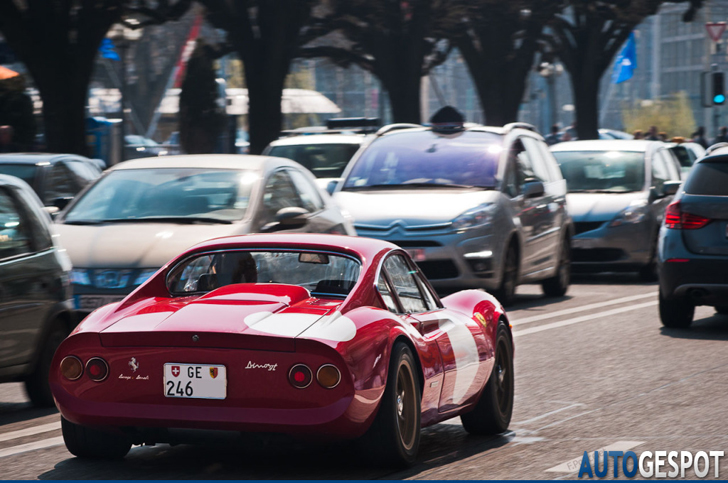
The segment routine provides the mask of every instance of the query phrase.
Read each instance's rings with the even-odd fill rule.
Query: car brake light
[[[675,201],[668,206],[665,212],[664,222],[667,229],[673,229],[682,230],[699,229],[710,223],[711,219],[701,216],[681,211],[680,201]]]
[[[108,365],[102,358],[98,357],[93,357],[87,361],[86,366],[86,371],[90,379],[96,382],[100,382],[106,379],[108,375],[109,370]]]
[[[293,366],[289,372],[289,382],[295,387],[301,389],[308,387],[311,384],[313,377],[311,370],[306,365],[302,364],[298,364]]]

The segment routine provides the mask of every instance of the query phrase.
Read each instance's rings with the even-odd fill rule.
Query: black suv
[[[71,266],[70,260],[51,238],[50,217],[29,185],[15,177],[0,175],[0,342],[0,382],[24,381],[29,398],[37,406],[54,406],[48,382],[48,374],[51,360],[57,347],[73,327],[71,292],[68,276]]]
[[[714,306],[719,314],[728,314],[728,148],[721,148],[696,162],[678,194],[666,210],[658,246],[659,294],[659,305],[661,321],[667,327],[687,327],[692,323],[695,305]]]

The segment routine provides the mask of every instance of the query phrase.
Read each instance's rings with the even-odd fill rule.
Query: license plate
[[[164,393],[166,397],[208,399],[225,399],[227,386],[226,369],[225,365],[194,364],[172,363],[164,363]]]
[[[407,249],[405,250],[415,262],[424,261],[426,260],[425,251],[426,250],[419,248],[415,248],[417,249]]]
[[[101,296],[97,295],[75,295],[75,306],[77,310],[94,310],[100,307],[123,300],[124,295],[105,295]]]

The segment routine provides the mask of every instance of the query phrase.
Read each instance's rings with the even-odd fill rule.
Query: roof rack
[[[395,124],[390,124],[382,127],[376,132],[376,136],[381,136],[390,132],[403,129],[418,128],[424,127],[420,124],[406,123],[397,123]]]
[[[380,124],[379,118],[362,118],[334,118],[327,120],[326,126],[310,126],[280,131],[282,136],[312,135],[319,134],[339,134],[343,133],[362,134],[376,133],[379,128]]]
[[[524,129],[538,133],[537,128],[531,124],[522,122],[512,122],[514,123],[509,123],[503,126],[503,127],[506,132],[510,132],[514,129]]]
[[[327,120],[326,125],[327,129],[359,128],[369,127],[378,129],[380,126],[380,119],[375,117],[370,118],[364,117],[352,117],[350,118],[332,118]]]

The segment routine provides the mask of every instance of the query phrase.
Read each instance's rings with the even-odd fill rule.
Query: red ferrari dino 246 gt
[[[221,238],[199,244],[168,263],[123,301],[100,308],[84,320],[56,351],[49,382],[62,418],[63,437],[70,452],[81,457],[124,457],[132,444],[176,442],[191,430],[219,430],[314,435],[345,439],[360,438],[383,461],[408,464],[416,458],[421,428],[460,415],[465,429],[472,433],[497,433],[507,430],[513,407],[513,340],[501,303],[483,291],[467,290],[440,299],[405,251],[392,244],[372,239],[327,235],[276,234]]]

